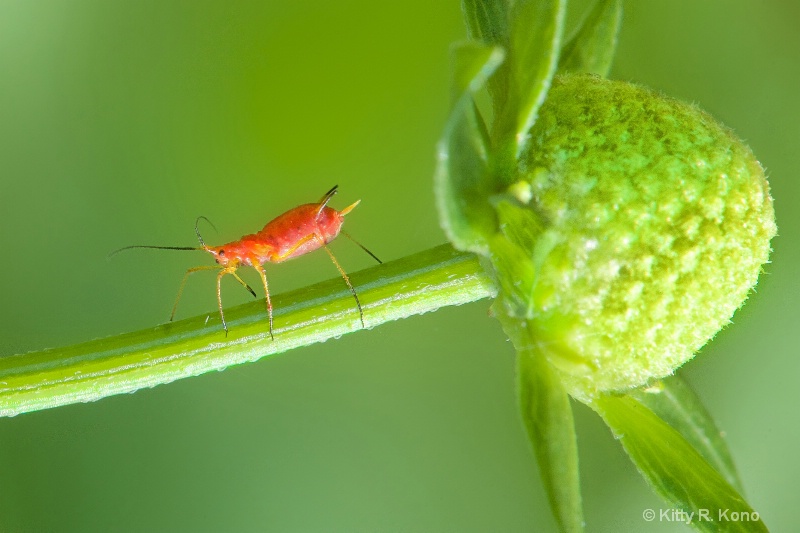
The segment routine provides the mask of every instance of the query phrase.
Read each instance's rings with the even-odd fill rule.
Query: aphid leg
[[[233,275],[236,280],[249,292],[250,292],[253,297],[257,299],[258,297],[254,290],[243,280],[241,279],[239,275],[234,272],[236,271],[233,271],[229,274]]]
[[[189,275],[195,272],[205,270],[217,269],[222,268],[217,265],[209,265],[205,266],[201,266],[188,269],[183,278],[181,282],[177,296],[173,306],[172,312],[169,320],[173,321],[180,300],[187,280]]]
[[[238,278],[238,275],[235,273],[236,267],[226,267],[219,272],[217,276],[217,292],[218,306],[225,335],[227,336],[228,332],[227,324],[225,320],[221,297],[221,280],[225,275],[230,274],[234,275],[234,277]]]
[[[273,329],[273,308],[271,302],[266,273],[262,265],[257,260],[253,260],[252,262],[254,269],[258,272],[261,277],[266,296],[266,308],[268,313],[269,323],[269,332],[272,340],[274,340]]]
[[[283,254],[274,256],[271,260],[273,262],[281,262],[285,260],[293,254],[298,249],[309,241],[318,239],[324,242],[322,238],[312,233],[302,238],[297,240],[293,246],[286,250]]]
[[[331,259],[343,278],[346,284],[350,290],[356,302],[359,311],[361,323],[363,328],[366,328],[363,316],[363,311],[357,294],[347,275],[344,270],[340,265],[333,254],[323,240],[322,246],[328,254]],[[322,241],[321,237],[317,237],[318,239]]]
[[[380,264],[383,264],[383,262],[362,244],[354,239],[351,235],[343,231],[339,232],[353,242],[368,254]]]

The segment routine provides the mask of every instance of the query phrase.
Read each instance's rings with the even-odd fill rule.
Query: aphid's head
[[[210,253],[218,264],[223,267],[236,266],[240,261],[238,254],[233,253],[225,246],[212,247],[207,245],[203,239],[199,231],[198,224],[201,219],[205,220],[214,227],[207,218],[203,216],[199,216],[196,220],[195,226],[195,230],[197,237],[202,249]]]
[[[213,247],[205,246],[204,249],[211,254],[219,265],[225,267],[238,265],[240,261],[239,256],[229,249],[224,246]]]

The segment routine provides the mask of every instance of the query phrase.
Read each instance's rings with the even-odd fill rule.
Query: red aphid
[[[129,246],[116,251],[134,248],[146,248],[180,250],[205,250],[215,258],[217,265],[195,267],[188,270],[181,283],[170,320],[174,317],[186,280],[191,273],[202,270],[219,269],[217,277],[217,298],[223,329],[228,332],[221,300],[221,279],[226,275],[231,275],[255,297],[255,292],[236,272],[240,265],[252,266],[260,275],[265,291],[270,335],[273,336],[273,312],[265,270],[262,265],[266,263],[279,263],[321,248],[325,250],[342,276],[356,301],[362,325],[364,326],[363,312],[357,294],[348,277],[327,245],[341,233],[348,237],[377,261],[382,263],[376,256],[341,230],[345,215],[357,206],[360,200],[339,211],[326,205],[338,191],[335,185],[319,202],[301,205],[286,212],[269,222],[257,233],[248,235],[224,245],[212,247],[205,244],[198,230],[197,223],[202,217],[198,217],[194,228],[202,247],[136,246]]]

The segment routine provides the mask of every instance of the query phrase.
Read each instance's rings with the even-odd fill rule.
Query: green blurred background
[[[223,242],[254,230],[288,207],[316,199],[335,183],[341,187],[334,206],[364,200],[348,219],[348,230],[386,261],[442,243],[432,192],[434,146],[448,111],[448,45],[465,36],[458,2],[293,1],[207,2],[0,0],[0,249],[4,250],[0,356],[153,326],[167,319],[183,269],[208,262],[201,254],[140,251],[106,260],[107,252],[130,243],[194,245],[193,219],[206,214],[220,231],[205,230],[207,242]],[[554,526],[515,404],[513,351],[482,302],[390,324],[260,362],[128,395],[0,420],[0,531],[348,531],[481,532],[552,531]],[[797,287],[800,149],[800,8],[796,2],[692,1],[628,2],[613,77],[640,82],[704,107],[743,136],[769,171],[780,231],[772,260],[748,304],[684,372],[727,434],[752,504],[776,532],[794,527],[800,462],[797,458],[800,300]],[[643,521],[642,510],[668,507],[650,492],[602,423],[583,406],[575,405],[588,531],[684,531],[681,525]],[[326,256],[314,254],[268,270],[274,291],[281,292],[337,276]],[[212,275],[198,274],[188,287],[179,315],[216,314]],[[350,272],[370,266],[370,258],[344,240],[333,247]],[[223,287],[226,306],[246,301],[247,295],[232,282]]]

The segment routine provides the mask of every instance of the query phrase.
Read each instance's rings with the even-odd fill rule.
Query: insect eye
[[[225,254],[224,250],[219,250],[218,255],[220,256],[224,256]]]

